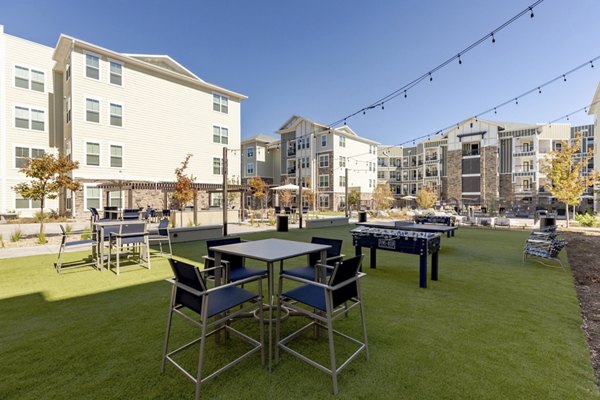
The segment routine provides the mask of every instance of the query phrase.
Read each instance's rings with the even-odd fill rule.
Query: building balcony
[[[293,156],[297,155],[296,154],[296,149],[294,148],[288,148],[287,151],[287,155],[288,157]]]
[[[514,166],[513,167],[513,173],[526,173],[531,172],[531,173],[535,172],[534,167],[531,165],[516,165]]]
[[[287,169],[287,173],[288,175],[291,174],[296,174],[296,169],[295,167],[291,168],[288,167]]]
[[[480,150],[478,149],[473,149],[469,150],[464,150],[462,151],[462,155],[463,157],[468,156],[479,156],[480,154]]]

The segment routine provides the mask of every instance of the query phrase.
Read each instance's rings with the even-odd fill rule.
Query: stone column
[[[462,150],[453,150],[447,152],[447,185],[448,187],[447,192],[448,198],[455,198],[460,201],[462,197]]]
[[[481,160],[481,193],[482,203],[484,206],[488,202],[496,199],[498,195],[499,187],[498,158],[498,146],[489,146],[482,149]]]

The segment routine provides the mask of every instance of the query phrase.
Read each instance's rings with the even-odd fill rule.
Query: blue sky
[[[295,113],[328,125],[393,91],[441,63],[530,5],[535,0],[373,1],[338,0],[268,1],[111,1],[28,1],[0,0],[0,21],[7,33],[54,47],[61,32],[119,52],[168,54],[205,80],[249,96],[242,106],[242,137],[275,131]],[[495,43],[487,42],[462,57],[463,64],[453,63],[410,91],[407,100],[402,96],[385,105],[385,110],[376,109],[347,121],[358,134],[385,144],[397,144],[438,130],[494,106],[600,55],[600,0],[546,0],[534,9],[535,18],[523,17],[497,35]],[[541,94],[535,93],[482,118],[524,122],[548,122],[590,103],[600,79],[600,59],[594,68],[586,68],[544,89]],[[570,118],[571,123],[591,123],[592,119],[582,112]]]

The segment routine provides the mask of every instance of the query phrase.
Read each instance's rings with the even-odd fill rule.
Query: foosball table
[[[368,247],[370,250],[370,268],[376,268],[376,254],[378,249],[398,252],[419,255],[420,259],[419,264],[420,268],[419,277],[419,284],[421,288],[427,288],[427,260],[429,255],[431,255],[431,280],[438,281],[438,253],[440,249],[441,235],[437,233],[410,231],[404,231],[401,227],[395,228],[385,225],[379,227],[371,223],[369,226],[358,226],[351,231],[356,255],[362,254],[362,247]]]

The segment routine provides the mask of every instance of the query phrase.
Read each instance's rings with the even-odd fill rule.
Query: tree
[[[581,147],[582,137],[581,133],[577,133],[571,144],[567,141],[562,141],[562,146],[561,150],[555,150],[550,152],[548,158],[542,160],[541,170],[546,174],[549,185],[549,192],[561,202],[565,203],[566,209],[566,213],[567,227],[569,227],[569,205],[575,206],[580,203],[582,195],[589,186],[593,186],[594,182],[598,179],[598,171],[592,171],[586,177],[582,173],[590,158],[593,157],[593,150],[589,149],[579,157]]]
[[[416,201],[417,205],[423,208],[432,208],[435,204],[438,198],[437,192],[432,188],[427,186],[423,186],[416,194]]]
[[[184,173],[188,167],[190,158],[194,155],[192,154],[188,154],[184,160],[181,164],[181,166],[175,169],[176,181],[175,187],[175,191],[173,196],[179,204],[181,211],[183,211],[186,204],[190,202],[195,196],[195,190],[192,185],[195,178],[192,176],[188,176]],[[181,212],[181,224],[183,227],[183,212]]]
[[[349,191],[347,202],[350,209],[357,209],[360,207],[361,201],[361,196],[359,191],[355,189],[353,189]]]
[[[260,202],[262,203],[265,198],[266,198],[266,194],[268,186],[266,182],[262,178],[257,176],[257,177],[250,178],[249,183],[252,192],[252,196]]]
[[[382,210],[389,209],[393,203],[394,199],[391,187],[389,184],[378,184],[375,189],[373,193],[373,198],[374,208],[377,210]]]
[[[80,189],[80,184],[72,179],[71,172],[79,167],[79,163],[70,160],[65,157],[61,156],[56,157],[52,154],[44,154],[43,156],[34,159],[30,159],[24,167],[19,170],[32,180],[31,181],[18,184],[12,189],[18,194],[24,198],[39,201],[41,214],[40,237],[44,234],[44,208],[46,199],[55,199],[58,195],[59,190],[65,189],[74,191]]]

